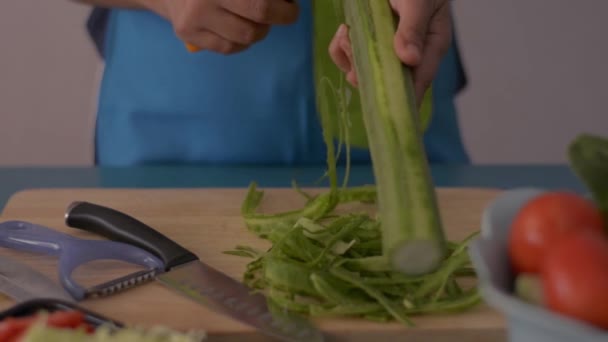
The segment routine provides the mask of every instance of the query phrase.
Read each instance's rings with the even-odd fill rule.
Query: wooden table
[[[77,236],[94,238],[88,233],[66,227],[62,219],[67,207],[73,200],[84,200],[115,208],[140,219],[198,255],[203,261],[237,279],[241,277],[247,260],[221,253],[240,244],[263,248],[268,246],[267,242],[257,238],[246,229],[240,215],[240,206],[247,190],[242,188],[172,189],[123,189],[76,188],[72,189],[43,189],[22,191],[11,197],[1,214],[3,219],[21,219],[45,225]],[[80,305],[125,323],[149,326],[161,324],[177,329],[205,329],[214,340],[249,340],[263,338],[249,327],[217,314],[155,283],[150,283],[108,298],[85,301]],[[505,338],[505,323],[502,316],[484,304],[463,314],[423,316],[413,318],[417,326],[411,329],[398,324],[373,323],[361,320],[344,319],[318,320],[319,327],[339,340],[359,341],[400,339],[406,341],[499,341]],[[438,192],[442,216],[449,239],[459,239],[479,228],[482,209],[498,194],[498,190],[475,188],[439,188]],[[303,203],[302,198],[290,189],[265,189],[266,195],[261,208],[265,213],[299,208]],[[97,283],[129,272],[130,268],[123,265],[89,265],[77,274],[77,279],[87,284]],[[56,279],[56,259],[1,249],[0,254],[17,258]],[[6,299],[1,304],[3,308],[14,304]]]

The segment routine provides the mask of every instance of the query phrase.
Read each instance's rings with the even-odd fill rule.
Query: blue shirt
[[[275,164],[290,165],[321,164],[325,162],[325,150],[315,105],[312,45],[312,25],[310,1],[301,1],[300,19],[294,25],[273,27],[267,38],[243,52],[226,56],[211,52],[189,53],[175,34],[169,22],[151,12],[121,9],[95,10],[89,20],[89,30],[105,62],[103,77],[100,89],[95,136],[96,164],[110,166],[169,163],[208,164]],[[434,119],[424,137],[430,162],[467,163],[468,158],[461,142],[453,98],[464,84],[464,77],[455,45],[453,46],[440,68],[439,76],[434,85]],[[368,150],[354,151],[354,162],[370,162]]]

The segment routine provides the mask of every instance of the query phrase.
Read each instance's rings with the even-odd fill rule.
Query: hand
[[[413,77],[417,102],[421,103],[423,97],[435,76],[443,57],[447,52],[451,43],[452,31],[451,14],[448,0],[390,0],[390,4],[393,10],[399,17],[398,27],[394,39],[394,48],[396,54],[402,62],[413,68]],[[337,31],[329,46],[329,53],[335,64],[344,72],[349,83],[357,87],[357,76],[353,66],[351,46],[346,25],[341,25]]]
[[[272,25],[291,24],[297,20],[299,9],[295,3],[285,0],[140,0],[145,7],[157,13],[171,21],[176,35],[185,42],[190,51],[209,50],[224,54],[230,54],[242,51],[266,37]]]

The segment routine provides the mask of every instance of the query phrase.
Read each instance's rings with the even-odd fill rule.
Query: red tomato
[[[603,234],[584,232],[563,240],[547,252],[546,258],[543,263],[542,279],[545,303],[549,309],[589,323],[608,330],[608,238]]]
[[[541,260],[547,249],[572,232],[589,231],[604,232],[604,223],[602,215],[594,203],[574,193],[559,191],[543,193],[531,200],[522,207],[514,219],[510,232],[508,248],[511,262],[516,273],[539,273]]]

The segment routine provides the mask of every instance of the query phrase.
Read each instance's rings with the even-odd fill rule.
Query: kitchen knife
[[[253,293],[250,288],[202,262],[194,254],[142,222],[120,211],[89,202],[73,202],[66,211],[65,218],[67,226],[92,232],[110,239],[134,245],[150,252],[158,257],[164,262],[165,270],[155,275],[156,279],[169,288],[205,306],[258,329],[263,333],[285,341],[323,341],[323,335],[306,319],[292,315],[280,314],[271,311],[264,296],[258,293]]]
[[[62,287],[57,284],[43,274],[12,258],[0,256],[0,292],[8,296],[17,302],[21,302],[33,299],[45,298],[46,299],[57,299],[69,302],[73,302],[72,297],[65,292]]]

